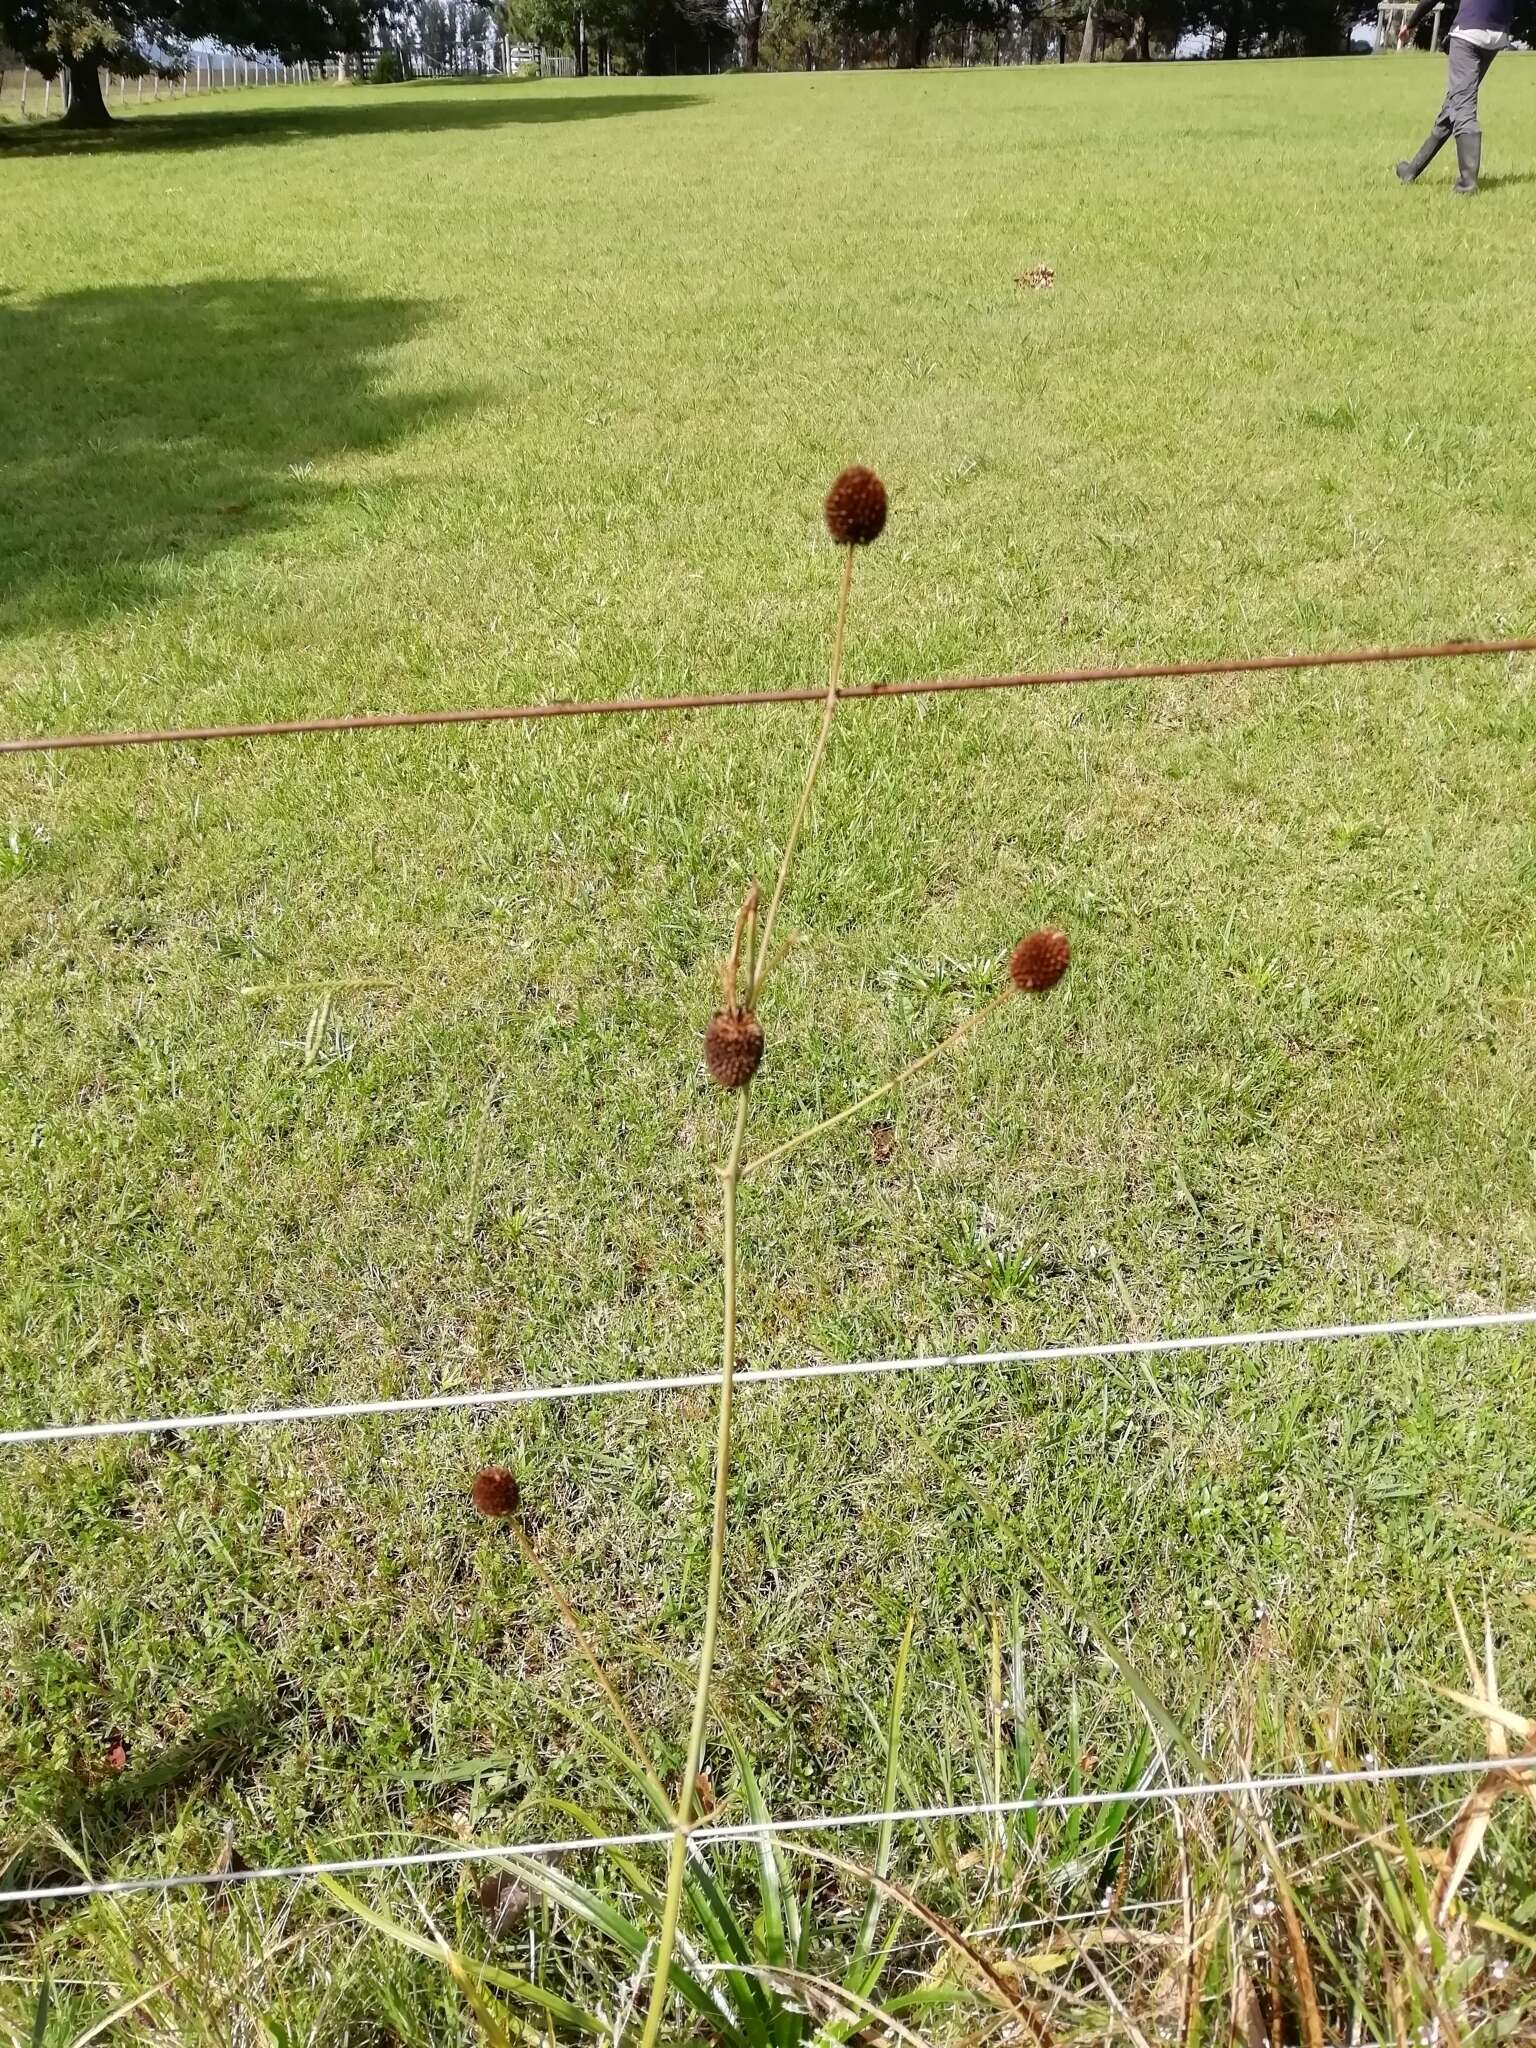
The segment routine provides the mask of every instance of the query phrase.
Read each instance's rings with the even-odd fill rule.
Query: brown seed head
[[[478,1512],[490,1518],[512,1518],[519,1512],[520,1492],[514,1474],[502,1468],[486,1467],[477,1474],[472,1487],[472,1502]]]
[[[1010,959],[1010,976],[1017,989],[1024,993],[1043,993],[1057,984],[1066,972],[1071,959],[1071,946],[1065,934],[1050,928],[1030,933],[1017,944]]]
[[[887,513],[887,492],[879,477],[867,467],[854,465],[843,470],[835,480],[825,500],[824,517],[830,536],[838,545],[867,545],[879,537],[885,525]]]
[[[755,1075],[763,1055],[764,1035],[760,1023],[750,1011],[732,1009],[715,1012],[705,1033],[704,1050],[705,1062],[712,1079],[722,1088],[733,1090],[743,1088]]]

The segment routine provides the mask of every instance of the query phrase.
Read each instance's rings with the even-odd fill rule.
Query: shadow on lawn
[[[482,87],[450,93],[427,84],[384,95],[359,87],[353,96],[311,104],[286,96],[280,105],[138,113],[115,119],[110,130],[70,131],[58,122],[0,127],[0,154],[29,156],[174,151],[228,146],[312,141],[353,136],[385,136],[545,125],[682,109],[702,103],[697,94],[566,89],[534,94],[526,86]]]
[[[104,607],[140,604],[174,581],[179,565],[199,560],[237,537],[276,530],[343,487],[317,479],[311,468],[345,450],[379,450],[472,397],[463,390],[397,396],[378,388],[388,353],[421,329],[433,310],[424,299],[355,295],[335,285],[286,279],[234,279],[169,286],[102,287],[65,292],[34,302],[0,297],[0,446],[6,451],[0,502],[0,637],[23,628],[84,622]]]

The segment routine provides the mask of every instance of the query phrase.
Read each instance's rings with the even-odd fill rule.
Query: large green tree
[[[937,40],[947,32],[991,25],[997,16],[993,0],[816,0],[816,10],[832,33],[861,42],[865,56],[874,61],[892,62],[901,69],[926,66]]]
[[[52,78],[67,72],[71,87],[66,123],[84,128],[111,124],[98,76],[103,67],[132,75],[148,71],[177,72],[190,45],[207,38],[233,49],[277,56],[284,61],[315,60],[359,48],[363,40],[358,0],[0,0],[0,44],[12,47],[31,67]]]
[[[631,72],[666,73],[717,70],[730,61],[739,36],[726,0],[500,0],[498,18],[508,33],[546,48],[568,51],[574,58],[579,75],[616,67]]]

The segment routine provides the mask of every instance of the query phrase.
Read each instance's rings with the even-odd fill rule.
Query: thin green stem
[[[842,668],[845,631],[854,562],[855,549],[851,545],[845,550],[828,683],[818,734],[784,850],[776,882],[763,924],[758,949],[759,964],[751,988],[749,1007],[755,1008],[765,982],[773,929],[823,759],[837,705]]]
[[[646,1743],[618,1693],[559,1580],[541,1558],[519,1518],[510,1522],[511,1533],[526,1563],[546,1589],[591,1668],[599,1688],[630,1743],[660,1812],[676,1817]]]
[[[750,1092],[749,1086],[740,1091],[733,1139],[726,1164],[722,1169],[724,1297],[722,1359],[714,1481],[714,1502],[708,1583],[694,1703],[684,1773],[677,1806],[651,1999],[640,2048],[656,2048],[669,1988],[670,1965],[678,1927],[687,1854],[687,1843],[702,1758],[722,1592],[727,1523],[736,1340],[737,1276],[737,1198]]]
[[[887,1081],[836,1114],[797,1134],[771,1150],[744,1163],[740,1170],[740,1178],[745,1179],[800,1148],[811,1140],[850,1119],[907,1081],[950,1050],[972,1031],[1016,997],[1016,991],[1010,987],[968,1018],[942,1041]]]

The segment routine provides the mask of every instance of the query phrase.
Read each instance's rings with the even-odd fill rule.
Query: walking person
[[[1451,136],[1455,136],[1459,174],[1451,189],[1462,196],[1477,193],[1480,167],[1481,131],[1478,121],[1478,96],[1482,81],[1499,51],[1510,46],[1515,0],[1461,0],[1447,43],[1449,72],[1446,96],[1430,133],[1414,157],[1397,163],[1396,174],[1405,184],[1414,182]],[[1420,0],[1398,35],[1400,48],[1409,42],[1436,5],[1436,0]]]

